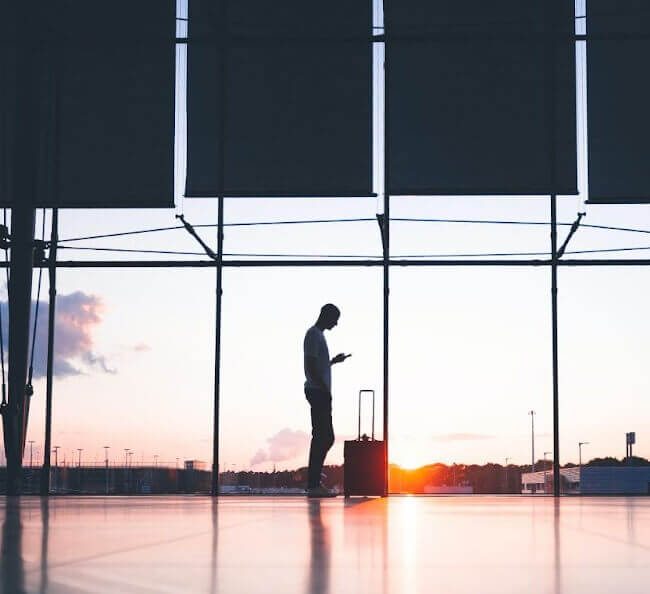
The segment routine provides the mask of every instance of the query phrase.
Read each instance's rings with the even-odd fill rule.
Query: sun
[[[402,447],[396,452],[394,456],[391,456],[392,460],[391,461],[406,470],[413,470],[422,466],[426,463],[424,453],[413,444],[409,444],[408,446]]]

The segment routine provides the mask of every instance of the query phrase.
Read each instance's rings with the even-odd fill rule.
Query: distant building
[[[650,466],[583,466],[560,469],[561,483],[560,491],[565,494],[604,495],[650,495]],[[553,474],[552,470],[521,474],[521,494],[553,494]]]
[[[184,466],[185,470],[206,470],[206,463],[202,461],[198,460],[184,460]]]
[[[220,485],[219,488],[219,494],[252,494],[252,488],[247,485]]]
[[[426,485],[424,488],[424,494],[473,494],[473,486],[453,486],[441,485],[437,486],[431,485]]]

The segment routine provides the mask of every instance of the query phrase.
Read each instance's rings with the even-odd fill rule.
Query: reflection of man
[[[329,585],[330,577],[330,544],[328,531],[321,517],[321,503],[318,499],[308,502],[309,521],[311,540],[311,555],[309,569],[309,577],[306,590],[308,594],[325,594],[330,591]]]
[[[340,314],[339,309],[332,304],[327,304],[322,307],[317,321],[306,333],[304,340],[305,395],[311,407],[312,435],[309,458],[307,495],[311,497],[327,497],[336,496],[335,492],[320,485],[322,467],[327,453],[335,441],[332,421],[331,366],[344,360],[351,355],[338,354],[330,362],[328,349],[323,330],[330,330],[337,325]]]

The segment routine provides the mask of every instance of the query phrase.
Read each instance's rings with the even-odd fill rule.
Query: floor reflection
[[[562,566],[561,561],[561,541],[560,518],[561,500],[557,499],[553,500],[554,507],[553,511],[554,515],[554,521],[553,525],[554,535],[554,590],[555,594],[562,594],[562,577],[561,570]]]
[[[48,562],[49,528],[49,517],[50,499],[47,497],[41,497],[41,521],[42,525],[41,540],[40,571],[40,585],[39,592],[42,594],[48,591]]]
[[[321,501],[317,499],[308,500],[308,516],[310,532],[310,543],[311,551],[309,573],[309,577],[306,590],[307,594],[326,594],[329,592],[330,574],[330,540],[328,530],[323,522],[321,510]]]
[[[1,551],[2,557],[0,566],[1,570],[1,576],[2,592],[8,594],[20,594],[25,593],[25,579],[24,560],[22,554],[22,531],[20,497],[6,497],[5,515],[2,527],[2,544]]]
[[[210,594],[217,594],[218,574],[217,567],[218,559],[217,555],[219,530],[218,521],[218,499],[214,498],[211,502],[212,532],[211,560],[210,567]]]
[[[84,592],[111,593],[151,592],[228,594],[232,592],[300,594],[396,594],[438,591],[465,594],[575,593],[646,592],[650,574],[650,498],[561,498],[509,498],[399,497],[369,500],[308,500],[301,498],[223,497],[218,502],[205,498],[174,497],[128,498],[80,498],[70,496],[41,499],[37,497],[0,498],[0,594]]]

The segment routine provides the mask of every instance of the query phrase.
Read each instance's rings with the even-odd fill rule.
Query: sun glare
[[[418,450],[417,447],[410,447],[404,448],[397,452],[393,462],[403,469],[408,470],[414,470],[426,464],[423,458],[423,453]]]

